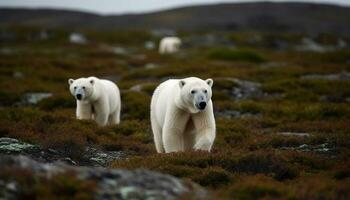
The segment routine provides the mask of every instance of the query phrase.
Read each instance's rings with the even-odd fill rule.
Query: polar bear
[[[211,101],[213,80],[211,79],[204,80],[194,77],[190,77],[183,79],[170,79],[160,84],[155,90],[151,100],[151,123],[156,149],[158,153],[164,153],[190,150],[192,149],[210,151],[216,136],[216,126],[213,111],[212,99]]]
[[[108,80],[101,79],[94,77],[87,77],[89,78],[70,79],[68,80],[70,92],[76,99],[77,106],[76,113],[77,119],[94,119],[101,126],[116,124],[120,124],[120,118],[121,102],[120,93],[119,89],[116,84]]]
[[[161,39],[159,46],[159,53],[162,54],[169,54],[174,53],[178,51],[181,44],[182,43],[180,38],[176,37],[165,37]]]

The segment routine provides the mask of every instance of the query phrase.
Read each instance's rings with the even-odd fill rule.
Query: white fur
[[[211,88],[213,81],[210,79],[204,80],[194,77],[183,79],[170,79],[160,84],[156,89],[152,97],[151,104],[151,122],[155,145],[158,153],[184,151],[192,149],[210,151],[214,141],[216,133],[215,132],[216,128],[211,97],[212,93]],[[207,90],[208,99],[207,100],[207,107],[201,111],[196,108],[192,101],[191,92],[194,89],[203,91]],[[184,86],[180,85],[184,82]]]
[[[162,54],[169,54],[174,53],[178,51],[181,44],[181,39],[177,37],[165,37],[161,39],[159,46],[159,53]]]
[[[76,114],[77,119],[94,119],[101,126],[116,124],[120,124],[120,118],[121,102],[120,93],[119,89],[116,84],[108,80],[100,79],[93,77],[87,78],[80,78],[76,80],[69,79],[70,90],[73,96],[75,96],[74,87],[85,87],[86,94],[82,100],[77,100],[76,103],[77,103]]]

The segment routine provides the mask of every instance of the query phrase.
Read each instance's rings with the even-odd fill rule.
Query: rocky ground
[[[0,169],[2,173],[7,171],[10,168],[15,169],[18,173],[23,172],[31,174],[29,178],[39,179],[39,180],[29,184],[39,185],[40,179],[47,180],[64,178],[69,179],[75,179],[80,182],[88,182],[91,186],[91,191],[84,195],[89,195],[95,199],[116,200],[133,199],[137,200],[150,199],[158,200],[167,199],[175,199],[187,195],[197,199],[201,199],[207,196],[205,191],[195,184],[189,182],[185,182],[172,176],[150,171],[145,169],[131,170],[82,167],[74,167],[58,162],[47,164],[48,163],[37,162],[25,156],[0,156]],[[7,174],[8,180],[0,180],[1,192],[2,198],[7,199],[19,199],[33,195],[25,187],[32,187],[25,185],[19,183],[20,179],[16,179],[16,174]],[[71,197],[80,197],[73,193]],[[55,190],[59,188],[51,188]],[[40,197],[45,199],[45,196]],[[64,176],[70,176],[69,178]]]

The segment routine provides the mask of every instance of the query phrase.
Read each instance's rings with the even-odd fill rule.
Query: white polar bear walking
[[[182,79],[171,79],[164,82],[159,85],[154,92],[151,102],[151,123],[156,149],[158,153],[164,153],[190,150],[192,149],[210,151],[216,136],[216,126],[213,111],[212,99],[211,101],[213,80],[211,79],[204,80],[194,77]]]
[[[177,52],[179,50],[181,43],[182,43],[180,38],[176,37],[165,37],[161,39],[159,46],[159,53],[162,54],[169,54]]]
[[[121,102],[120,93],[119,89],[116,84],[108,80],[100,79],[93,77],[89,77],[87,78],[80,78],[76,80],[72,79],[67,80],[69,84],[71,93],[76,99],[77,106],[76,113],[77,119],[94,119],[101,126],[116,124],[120,124],[120,118]]]

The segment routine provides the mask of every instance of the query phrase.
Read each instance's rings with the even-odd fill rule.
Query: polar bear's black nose
[[[82,95],[81,94],[77,94],[76,97],[79,101],[80,100],[82,99]]]
[[[199,103],[199,107],[201,110],[205,109],[206,105],[206,102],[201,102]]]

